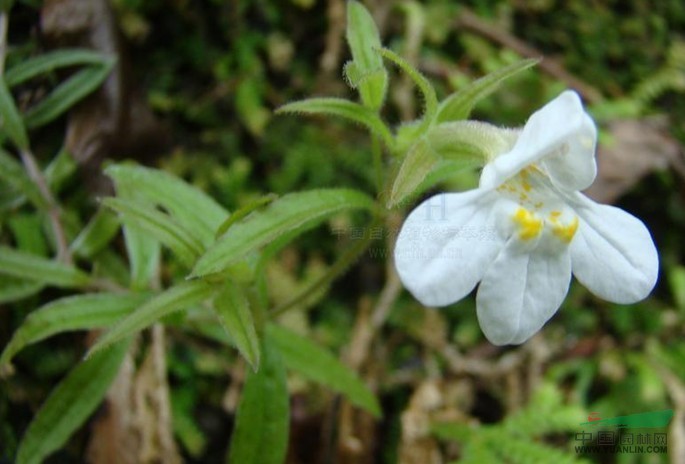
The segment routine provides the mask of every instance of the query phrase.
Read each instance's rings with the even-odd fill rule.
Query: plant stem
[[[383,179],[383,169],[382,148],[380,139],[376,135],[372,135],[371,141],[372,145],[371,147],[372,151],[373,162],[375,178],[376,189],[378,194],[382,193],[384,184]]]
[[[37,186],[48,206],[48,216],[54,233],[57,251],[57,260],[71,265],[72,261],[65,232],[61,222],[61,211],[59,206],[55,200],[39,167],[30,149],[20,150],[20,156],[29,176]]]

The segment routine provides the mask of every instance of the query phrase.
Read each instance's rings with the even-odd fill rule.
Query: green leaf
[[[124,225],[123,232],[130,270],[130,286],[135,290],[140,290],[145,289],[152,285],[157,281],[159,273],[161,249],[159,241],[139,228],[132,225]]]
[[[516,137],[515,132],[478,121],[454,121],[435,125],[410,148],[397,173],[387,200],[387,207],[392,208],[404,201],[431,187],[448,175],[463,169],[485,164],[487,160],[507,151],[512,147]],[[435,176],[432,175],[438,170],[448,170]]]
[[[13,98],[4,80],[0,78],[0,122],[2,129],[10,139],[20,150],[24,150],[28,149],[29,145],[28,137],[26,127],[16,106]]]
[[[472,159],[478,160],[483,164],[498,155],[509,151],[513,146],[518,136],[516,131],[497,127],[487,123],[476,121],[455,121],[438,124],[432,127],[427,135],[430,145],[441,159],[457,160]]]
[[[66,288],[87,286],[90,282],[90,277],[85,273],[74,267],[48,259],[37,256],[33,254],[15,250],[4,246],[0,246],[0,273],[49,285]]]
[[[6,71],[5,76],[5,80],[8,86],[12,87],[39,75],[50,72],[58,68],[71,66],[92,64],[107,65],[109,59],[103,55],[87,49],[61,49],[30,58],[19,63]]]
[[[150,296],[143,294],[99,293],[101,294],[90,294],[67,297],[55,300],[30,313],[13,335],[10,341],[0,356],[0,365],[9,363],[15,354],[27,346],[59,333],[78,330],[106,328],[112,325],[127,315],[146,300]]]
[[[152,285],[157,281],[159,273],[161,250],[160,242],[154,237],[132,224],[124,224],[123,231],[128,258],[130,271],[130,284],[133,289],[139,290],[147,288]],[[144,198],[139,187],[134,183],[117,183],[116,186],[118,197],[124,199],[137,200]]]
[[[494,92],[504,81],[533,66],[539,62],[539,59],[525,59],[500,69],[485,76],[475,81],[465,88],[452,94],[442,101],[439,107],[437,117],[437,122],[443,122],[467,119],[476,103]]]
[[[75,174],[78,169],[78,164],[70,153],[63,147],[44,170],[44,175],[50,191],[54,192],[58,192],[70,181],[73,174]]]
[[[199,241],[205,246],[214,242],[216,232],[221,224],[227,219],[229,213],[213,199],[195,187],[172,175],[162,171],[135,165],[118,164],[110,166],[105,170],[106,174],[114,180],[118,190],[127,187],[135,190],[138,197],[144,199],[152,204],[160,206],[179,222],[185,229],[196,234]]]
[[[232,226],[200,259],[190,276],[200,276],[223,271],[230,265],[282,235],[298,228],[302,231],[316,225],[331,215],[345,210],[362,209],[372,210],[374,206],[373,200],[361,192],[345,189],[322,189],[288,194],[275,201],[262,211],[255,212],[244,220]]]
[[[81,70],[59,85],[48,95],[42,100],[26,112],[24,120],[27,128],[34,128],[42,126],[52,121],[69,109],[76,103],[98,88],[111,72],[114,61],[108,60],[106,64],[90,66]]]
[[[414,193],[421,183],[434,168],[439,160],[437,155],[426,138],[422,137],[409,151],[402,163],[393,183],[387,203],[387,208],[393,208],[399,204],[406,198]]]
[[[99,353],[76,366],[60,384],[56,387],[35,416],[24,435],[17,454],[17,464],[39,464],[49,455],[63,446],[69,438],[86,420],[101,402],[117,373],[131,342],[126,340],[118,344],[113,349]]]
[[[155,296],[126,317],[111,329],[100,337],[90,350],[87,356],[91,356],[95,353],[124,338],[143,330],[161,318],[172,313],[202,302],[206,299],[215,291],[214,287],[200,279],[184,282],[176,285]]]
[[[27,298],[40,292],[44,288],[44,284],[37,282],[4,276],[0,282],[0,304],[12,302]]]
[[[346,37],[354,60],[345,66],[345,73],[352,87],[358,89],[364,106],[376,112],[382,106],[387,92],[388,82],[388,75],[381,58],[376,51],[381,48],[380,34],[371,15],[363,5],[356,1],[348,1],[347,6],[347,20]]]
[[[267,328],[267,337],[279,350],[287,367],[309,379],[322,384],[343,395],[352,403],[364,409],[376,417],[381,417],[381,408],[375,396],[355,373],[348,367],[343,364],[329,352],[311,341],[275,324],[269,324]]]
[[[0,179],[17,190],[25,195],[37,208],[41,209],[47,207],[47,203],[41,193],[39,189],[26,172],[21,163],[4,150],[0,149]]]
[[[263,355],[260,370],[256,372],[249,372],[242,394],[236,415],[236,421],[233,433],[227,462],[245,464],[283,464],[287,450],[290,418],[288,393],[284,368],[278,351],[265,340],[262,350]]]
[[[109,211],[101,208],[78,235],[70,245],[70,249],[75,255],[86,258],[90,258],[106,247],[115,236],[119,230],[119,222],[115,216]]]
[[[245,217],[254,211],[272,202],[278,198],[278,195],[272,193],[260,197],[237,210],[226,219],[217,230],[216,237],[217,238],[224,234],[232,225]]]
[[[381,138],[387,147],[393,147],[394,142],[393,137],[389,129],[381,119],[373,110],[354,102],[338,98],[313,98],[290,103],[277,109],[275,113],[297,113],[334,115],[349,119],[363,125],[367,128],[374,134]]]
[[[427,128],[432,123],[434,118],[437,113],[438,105],[437,97],[434,89],[430,82],[417,70],[408,62],[391,50],[384,48],[377,50],[382,56],[391,61],[403,71],[414,83],[423,97],[425,106],[424,122],[423,126]]]
[[[241,287],[230,281],[225,281],[223,290],[215,296],[213,309],[222,326],[229,334],[236,347],[255,371],[259,369],[260,357],[260,346],[248,300]]]
[[[168,247],[188,266],[192,266],[203,250],[203,245],[188,231],[170,216],[143,203],[132,200],[126,200],[115,198],[104,198],[103,204],[120,214],[123,221],[151,234],[156,239]]]

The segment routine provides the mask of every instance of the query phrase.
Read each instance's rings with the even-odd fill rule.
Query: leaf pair
[[[57,118],[79,101],[99,87],[109,74],[114,64],[114,59],[86,50],[73,49],[69,50],[60,50],[29,59],[7,70],[0,82],[0,113],[3,129],[10,139],[19,149],[24,150],[29,147],[27,129],[43,126]],[[69,67],[82,64],[84,67],[59,85],[43,99],[21,116],[10,93],[10,87],[17,85],[37,76],[51,72],[59,68]]]

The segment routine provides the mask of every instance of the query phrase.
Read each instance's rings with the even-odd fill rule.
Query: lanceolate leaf
[[[275,324],[269,324],[267,332],[267,339],[278,347],[286,366],[313,381],[320,383],[333,390],[344,395],[350,402],[364,409],[376,417],[381,415],[380,406],[375,396],[355,373],[337,359],[329,352],[311,341]]]
[[[421,183],[432,170],[439,160],[426,138],[422,137],[409,151],[407,155],[404,159],[393,184],[387,204],[387,208],[393,208],[416,190]]]
[[[290,417],[289,400],[285,372],[277,349],[266,340],[262,348],[263,355],[260,370],[255,373],[250,371],[242,393],[236,417],[236,422],[231,441],[228,462],[244,464],[283,464],[287,449]]]
[[[18,251],[8,247],[0,246],[0,274],[4,274],[33,281],[60,287],[82,287],[90,284],[90,277],[86,274],[74,267],[28,253]]]
[[[85,49],[63,49],[42,54],[19,63],[6,71],[5,76],[6,83],[10,87],[14,86],[39,75],[52,71],[58,68],[79,65],[94,64],[105,65],[109,59],[101,54]]]
[[[380,35],[372,17],[363,5],[356,1],[348,1],[347,6],[347,20],[346,37],[354,60],[345,66],[345,73],[353,88],[358,88],[364,106],[376,111],[380,108],[384,101],[387,90],[388,76],[381,57],[376,51],[381,48]]]
[[[213,199],[197,188],[174,176],[159,170],[133,165],[120,164],[108,167],[105,172],[114,180],[118,190],[127,187],[136,191],[136,198],[142,198],[152,204],[161,206],[187,230],[196,234],[199,241],[206,246],[213,242],[218,228],[228,218],[229,213]]]
[[[215,297],[213,308],[220,322],[224,328],[229,334],[235,345],[254,370],[258,370],[260,361],[260,346],[248,300],[242,288],[231,281],[227,281],[224,285],[224,289]]]
[[[215,290],[212,286],[199,279],[182,283],[168,289],[149,300],[122,320],[110,330],[100,337],[89,352],[88,356],[120,340],[143,330],[161,318],[174,312],[199,303],[208,298]]]
[[[119,222],[113,213],[105,209],[100,209],[70,245],[70,250],[77,255],[81,257],[92,257],[106,246],[116,235],[119,229]]]
[[[133,289],[140,290],[148,288],[156,282],[159,274],[161,247],[159,242],[155,237],[133,224],[124,224],[123,231],[128,258],[130,271],[130,284]],[[127,200],[138,200],[141,196],[140,191],[140,187],[133,184],[125,183],[117,183],[116,188],[118,197]]]
[[[43,208],[47,205],[36,184],[31,179],[23,168],[22,164],[5,151],[0,149],[0,179],[20,191],[38,208]]]
[[[16,301],[33,295],[39,292],[43,289],[44,285],[39,282],[32,281],[5,276],[4,275],[0,283],[0,304]]]
[[[321,114],[338,116],[349,119],[363,125],[376,135],[379,136],[388,147],[393,147],[393,138],[391,132],[380,118],[373,110],[354,102],[338,98],[312,98],[304,100],[290,103],[277,109],[275,113],[292,113]]]
[[[431,123],[436,114],[438,105],[437,97],[434,89],[430,82],[417,70],[409,63],[391,50],[383,48],[378,51],[382,56],[391,61],[401,69],[415,84],[423,96],[425,105],[425,114],[424,118],[427,127]]]
[[[357,191],[345,189],[323,189],[285,195],[272,203],[262,211],[255,212],[244,220],[233,225],[199,260],[191,276],[200,276],[223,271],[230,265],[289,231],[296,229],[304,230],[308,227],[312,227],[331,215],[340,211],[356,209],[374,209],[374,202],[366,195]]]
[[[27,149],[29,145],[28,137],[24,123],[16,106],[13,98],[4,80],[0,78],[0,127],[7,135],[12,142],[20,149]]]
[[[36,415],[27,430],[19,447],[16,460],[17,464],[39,464],[49,455],[63,446],[69,438],[86,420],[101,402],[116,374],[129,346],[129,339],[117,344],[113,349],[101,352],[84,361],[71,371],[68,375],[53,391]]]
[[[25,123],[28,128],[33,128],[45,125],[58,117],[80,100],[99,87],[109,74],[112,68],[114,62],[110,60],[106,64],[90,66],[81,70],[57,87],[47,96],[27,112],[25,116]]]
[[[37,342],[58,333],[69,331],[109,327],[130,313],[147,299],[150,295],[110,293],[81,295],[55,300],[35,311],[31,312],[14,334],[0,357],[0,365],[9,363],[14,355],[26,346]]]
[[[149,233],[163,244],[167,246],[186,264],[191,266],[203,250],[203,245],[187,230],[168,215],[154,208],[133,200],[124,200],[116,198],[107,198],[103,200],[103,204],[119,213],[124,221],[133,225]]]
[[[442,101],[438,110],[437,123],[442,122],[466,119],[477,102],[491,94],[507,79],[537,64],[541,60],[535,59],[526,59],[500,69],[481,78],[475,81],[465,88],[458,91],[452,94]]]

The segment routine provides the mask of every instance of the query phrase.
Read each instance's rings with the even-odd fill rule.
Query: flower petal
[[[481,188],[495,188],[527,166],[537,162],[546,156],[544,170],[562,187],[573,190],[584,188],[591,184],[596,174],[596,165],[594,157],[594,150],[596,131],[593,121],[584,111],[580,97],[573,91],[565,91],[532,115],[525,125],[512,150],[497,157],[484,168],[480,182]]]
[[[516,243],[516,238],[512,237],[484,275],[477,294],[477,313],[480,325],[485,335],[491,343],[498,345],[523,343],[538,331],[556,312],[567,294],[571,277],[571,261],[567,249],[557,253],[552,253],[536,250],[531,253],[521,252]]]
[[[570,245],[573,273],[580,282],[594,294],[602,298],[616,303],[629,304],[645,298],[652,290],[657,280],[659,264],[658,254],[650,234],[646,227],[639,219],[616,207],[598,204],[577,192],[573,197],[572,205],[580,218],[580,224],[577,232]]]
[[[573,191],[584,190],[592,184],[597,174],[597,166],[595,156],[597,133],[596,127],[589,115],[583,112],[580,125],[576,129],[575,133],[550,154],[544,157],[541,162],[545,170],[550,177],[554,185],[564,190]]]
[[[441,194],[428,199],[416,208],[407,218],[398,236],[395,248],[395,264],[399,275],[406,288],[425,306],[443,306],[456,302],[472,291],[505,241],[495,227],[493,208],[497,199],[497,194],[476,189],[463,193]]]

